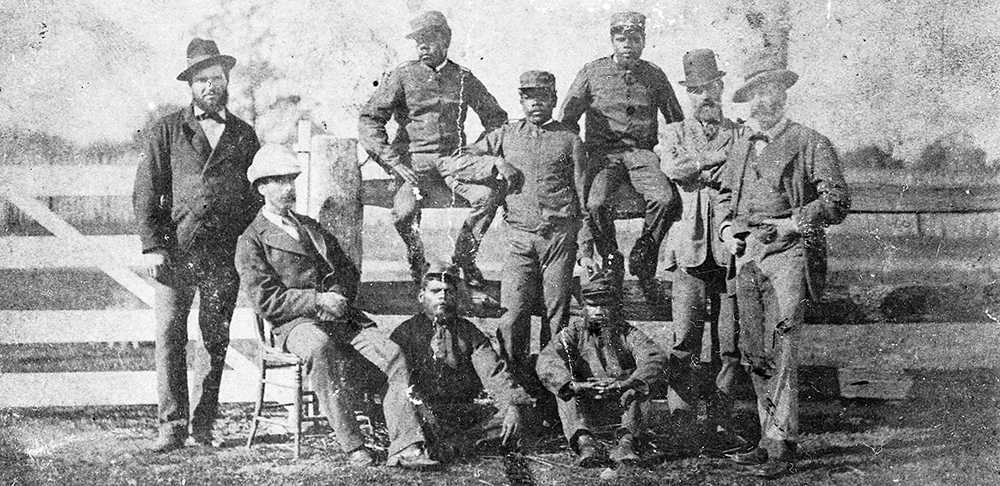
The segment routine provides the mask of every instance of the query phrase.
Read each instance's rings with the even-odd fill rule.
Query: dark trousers
[[[679,214],[681,204],[676,189],[673,184],[660,169],[658,156],[650,150],[634,149],[630,151],[603,155],[591,154],[592,162],[602,167],[594,176],[590,185],[586,206],[596,249],[602,257],[618,250],[612,200],[622,184],[630,184],[645,200],[645,218],[640,241],[647,245],[652,253],[656,254],[670,227]]]
[[[690,268],[681,268],[674,272],[672,289],[673,339],[671,350],[668,401],[671,411],[681,410],[693,411],[698,400],[707,403],[710,422],[729,420],[731,413],[735,382],[740,364],[740,357],[737,345],[737,325],[735,317],[735,296],[729,295],[726,288],[726,268],[717,265],[710,256],[701,266]],[[710,343],[703,343],[706,321],[709,326]]]
[[[421,216],[421,207],[424,200],[453,201],[456,196],[466,200],[471,207],[471,211],[463,223],[456,240],[453,260],[455,264],[463,267],[474,263],[482,240],[494,218],[503,195],[493,186],[460,182],[452,180],[446,181],[439,173],[440,157],[432,154],[412,154],[410,158],[413,168],[418,174],[419,180],[418,187],[419,197],[415,194],[413,185],[403,181],[396,191],[393,203],[392,214],[394,226],[406,245],[411,268],[424,263],[424,251],[419,229]]]
[[[438,456],[446,459],[450,456],[460,456],[472,453],[483,446],[499,444],[502,434],[503,423],[506,415],[506,410],[501,410],[490,404],[466,403],[425,403],[419,409],[425,425],[425,430],[429,439],[430,447]]]
[[[234,250],[217,245],[204,244],[194,246],[191,251],[176,251],[171,253],[171,263],[155,286],[154,311],[156,319],[155,352],[155,365],[158,383],[158,417],[160,434],[182,438],[187,436],[189,423],[193,434],[210,433],[218,410],[219,391],[229,341],[229,329],[239,288],[239,278],[234,265]],[[200,296],[198,323],[209,361],[195,360],[193,388],[189,400],[186,347],[188,342],[187,322],[196,290]],[[188,415],[193,405],[194,411]]]
[[[548,396],[547,392],[536,376],[530,357],[532,348],[531,337],[531,316],[541,303],[544,307],[540,337],[540,349],[544,348],[555,334],[568,325],[570,314],[570,287],[577,249],[577,228],[572,227],[537,233],[511,228],[508,237],[508,249],[502,273],[501,296],[501,306],[507,310],[500,322],[497,333],[501,357],[511,364],[517,381],[535,396]]]
[[[409,369],[401,349],[385,335],[372,327],[358,331],[347,323],[309,322],[297,325],[289,332],[285,346],[288,351],[305,359],[309,379],[319,399],[320,407],[334,431],[343,451],[349,452],[364,445],[365,440],[354,414],[355,396],[353,390],[373,387],[372,377],[357,372],[358,368],[350,365],[350,361],[368,360],[386,375],[388,387],[382,402],[390,441],[389,456],[393,455],[412,444],[424,441],[415,406],[409,395]]]
[[[619,437],[625,433],[636,435],[642,432],[644,416],[647,412],[649,401],[645,398],[637,399],[627,408],[621,407],[618,399],[606,400],[597,400],[574,397],[569,400],[557,399],[558,409],[564,435],[574,449],[576,449],[575,437],[584,432],[592,432],[598,427],[604,425],[616,425],[615,421],[619,419],[617,431]]]

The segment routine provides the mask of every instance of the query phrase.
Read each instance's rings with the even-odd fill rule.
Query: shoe
[[[640,237],[635,243],[629,255],[629,269],[631,274],[637,277],[641,280],[651,280],[655,275],[656,264],[658,259],[657,250],[654,246],[653,242],[647,237]]]
[[[767,461],[763,464],[753,468],[752,473],[755,476],[768,479],[772,479],[788,475],[794,472],[794,465],[790,462],[773,459]]]
[[[154,453],[167,453],[184,447],[185,443],[185,438],[174,435],[160,434],[148,450]]]
[[[365,446],[361,446],[348,454],[348,458],[347,458],[349,466],[355,468],[364,468],[373,466],[375,463],[375,457],[372,451]]]
[[[621,437],[618,444],[610,453],[610,458],[617,464],[624,466],[633,466],[638,464],[641,458],[635,451],[633,445],[633,437],[629,434]]]
[[[582,468],[596,468],[604,465],[604,461],[596,440],[590,434],[585,434],[578,437],[577,442],[578,455],[573,464]]]
[[[749,465],[762,465],[768,462],[768,454],[766,450],[759,447],[756,447],[748,452],[731,454],[727,456],[733,461],[738,464]]]
[[[486,280],[481,270],[473,263],[461,266],[464,279],[468,287],[480,290],[486,288]]]
[[[211,433],[207,434],[192,434],[187,440],[187,445],[194,446],[198,446],[217,449],[221,448],[225,446],[225,441],[222,439],[214,437]]]
[[[400,467],[405,469],[420,470],[430,470],[439,468],[441,463],[429,457],[421,442],[410,446],[388,458],[386,465]]]

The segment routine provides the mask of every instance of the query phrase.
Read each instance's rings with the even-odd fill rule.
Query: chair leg
[[[294,458],[298,460],[301,449],[302,423],[302,366],[301,362],[295,365],[294,380],[293,414],[294,420]]]
[[[265,394],[266,366],[261,359],[260,366],[260,375],[257,400],[255,405],[251,429],[246,446],[248,450],[252,445],[259,427],[259,420],[262,412]]]

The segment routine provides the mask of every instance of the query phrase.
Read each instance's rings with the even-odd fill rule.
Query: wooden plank
[[[118,258],[118,254],[99,247],[33,197],[26,196],[4,185],[0,185],[0,194],[43,226],[62,242],[61,253],[74,253],[91,265],[97,267],[148,305],[153,307],[153,288],[135,273],[122,261]]]
[[[900,400],[912,397],[911,391],[914,385],[914,379],[903,369],[854,368],[837,369],[839,395],[844,398],[862,398]]]
[[[852,200],[852,212],[861,213],[962,213],[995,212],[1000,211],[1000,186],[993,185],[961,186],[916,186],[901,184],[891,184],[864,182],[850,184]]]
[[[850,181],[854,213],[967,213],[1000,211],[1000,186],[988,184],[952,186],[930,186],[923,184],[885,183],[865,181]],[[82,166],[60,165],[0,165],[0,179],[8,185],[16,185],[21,193],[34,196],[131,196],[136,168],[132,165],[92,165]],[[361,196],[363,204],[384,207],[392,207],[391,179],[365,179]],[[642,207],[634,190],[627,186],[616,195],[619,217],[634,217],[641,213]],[[451,201],[427,201],[428,207],[448,207]],[[348,143],[339,149],[356,159],[356,150],[352,153]],[[458,207],[468,207],[462,203]]]
[[[157,404],[157,377],[154,371],[136,372],[80,372],[58,373],[0,373],[0,408],[36,407],[111,406]],[[255,401],[256,385],[244,375],[228,371],[223,374],[219,400],[224,403],[247,403]],[[189,372],[188,383],[193,383],[193,375]]]
[[[31,343],[131,342],[154,340],[155,326],[153,310],[0,310],[0,344]],[[230,331],[231,339],[257,339],[252,310],[240,307],[235,313]],[[198,310],[193,308],[188,321],[188,332],[190,340],[200,336],[197,322]]]
[[[61,165],[0,165],[0,180],[9,185],[14,183],[23,194],[34,196],[96,196],[131,195],[136,172],[136,165],[91,165],[83,166]]]

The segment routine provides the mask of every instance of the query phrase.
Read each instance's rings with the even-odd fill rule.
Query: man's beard
[[[699,121],[707,123],[719,123],[722,118],[722,108],[720,103],[713,100],[705,100],[696,108],[695,117]]]
[[[228,104],[228,90],[226,89],[219,93],[213,93],[219,97],[214,101],[209,101],[200,96],[194,96],[193,103],[202,110],[209,113],[215,113],[220,111]]]
[[[774,103],[769,105],[754,105],[751,109],[750,118],[756,120],[762,124],[772,124],[777,123],[784,114],[784,105],[780,103]]]

